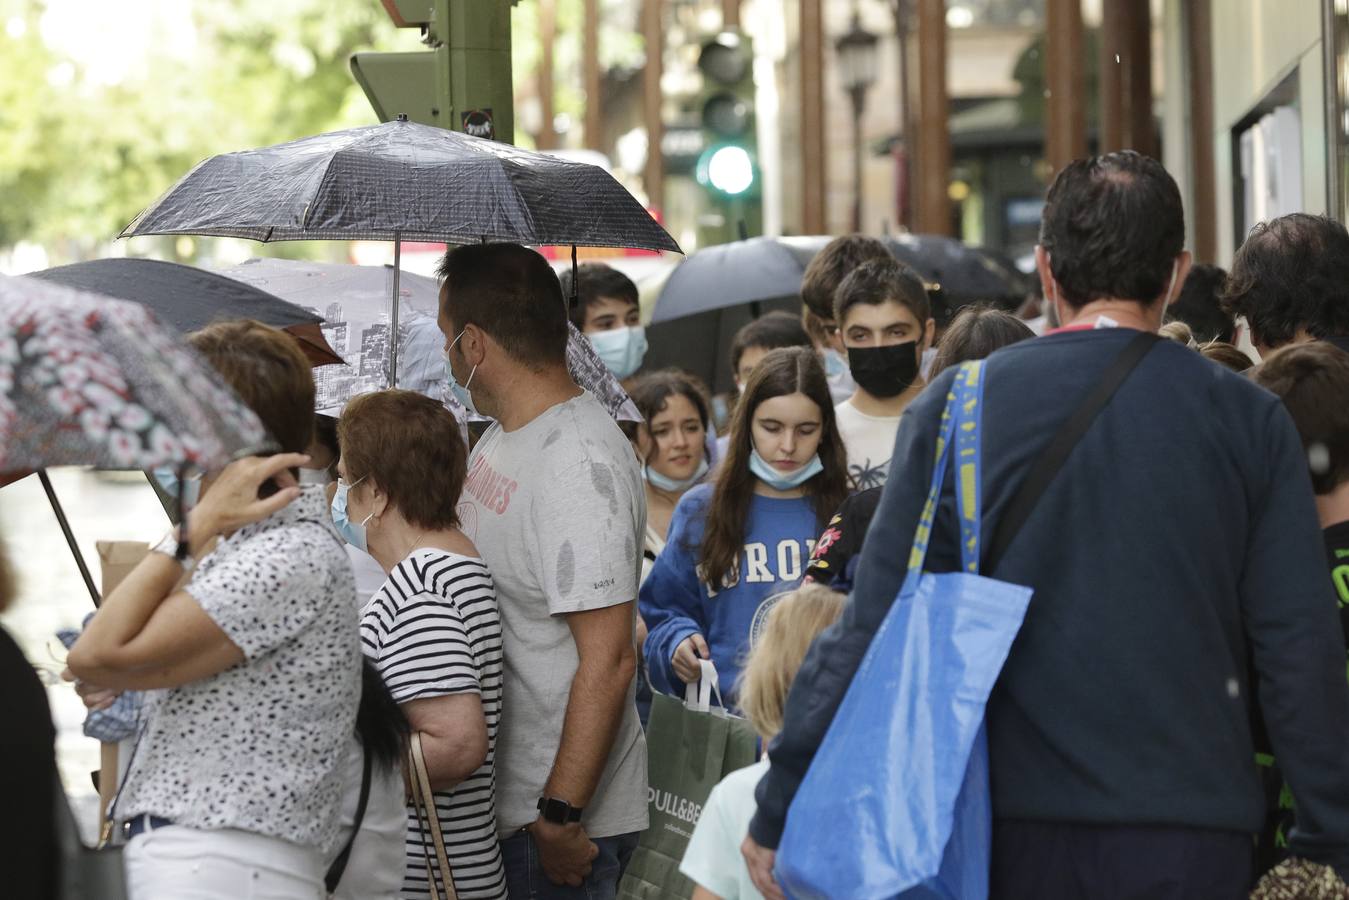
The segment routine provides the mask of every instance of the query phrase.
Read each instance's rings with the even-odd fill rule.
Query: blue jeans
[[[540,865],[538,850],[531,834],[521,831],[500,842],[506,874],[507,889],[510,900],[615,900],[619,881],[638,843],[639,833],[590,839],[597,845],[599,853],[593,862],[591,873],[578,888],[550,882]]]

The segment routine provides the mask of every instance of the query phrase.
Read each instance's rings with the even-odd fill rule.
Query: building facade
[[[1342,0],[1166,0],[1163,14],[1167,64],[1186,87],[1169,95],[1163,109],[1166,163],[1184,184],[1192,243],[1203,250],[1209,243],[1214,261],[1226,264],[1254,224],[1290,212],[1326,213],[1345,219],[1344,182],[1346,42],[1349,38],[1349,6]],[[1212,204],[1204,203],[1204,179],[1212,178]]]

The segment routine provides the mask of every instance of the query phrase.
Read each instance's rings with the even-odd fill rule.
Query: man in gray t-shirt
[[[614,897],[620,873],[646,824],[646,751],[633,700],[636,653],[634,643],[635,603],[645,521],[644,493],[635,454],[602,405],[572,381],[566,369],[567,312],[557,279],[542,256],[517,245],[491,244],[459,247],[443,259],[440,321],[454,393],[463,403],[496,420],[472,452],[458,511],[465,533],[473,540],[495,579],[503,628],[505,667],[503,714],[497,748],[497,820],[511,897],[550,896],[544,877],[565,897],[583,883],[591,897]]]

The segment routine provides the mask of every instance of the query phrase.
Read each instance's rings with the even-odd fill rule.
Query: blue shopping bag
[[[987,700],[1025,615],[1031,589],[977,575],[980,537],[980,414],[983,362],[964,363],[947,398],[929,494],[916,532],[905,583],[872,642],[788,812],[774,875],[792,900],[823,898],[940,898],[982,900],[988,896],[991,826],[987,743],[983,723]],[[948,463],[954,448],[963,571],[946,574],[924,573],[922,569]]]

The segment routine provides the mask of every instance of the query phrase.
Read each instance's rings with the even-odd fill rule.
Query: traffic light
[[[700,182],[721,198],[733,198],[758,194],[759,180],[755,142],[753,55],[749,40],[737,30],[729,29],[717,34],[703,43],[698,62],[703,81],[700,116],[705,148],[698,162],[697,177]]]
[[[707,39],[701,47],[698,63],[703,85],[697,106],[703,148],[696,165],[695,178],[705,189],[709,215],[700,216],[699,244],[704,245],[731,241],[761,232],[760,179],[756,147],[755,90],[752,47],[749,40],[736,29],[726,29]]]
[[[511,0],[380,0],[397,27],[420,27],[428,50],[402,53],[356,53],[350,60],[352,73],[381,121],[390,121],[403,113],[412,121],[513,143],[513,90],[511,70]]]

